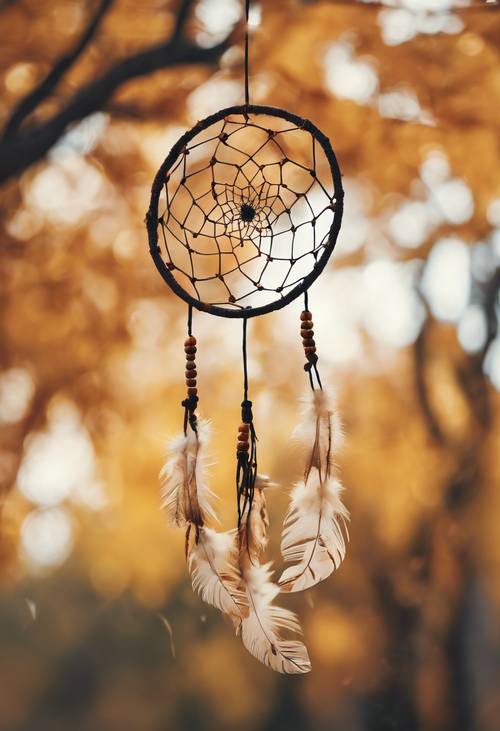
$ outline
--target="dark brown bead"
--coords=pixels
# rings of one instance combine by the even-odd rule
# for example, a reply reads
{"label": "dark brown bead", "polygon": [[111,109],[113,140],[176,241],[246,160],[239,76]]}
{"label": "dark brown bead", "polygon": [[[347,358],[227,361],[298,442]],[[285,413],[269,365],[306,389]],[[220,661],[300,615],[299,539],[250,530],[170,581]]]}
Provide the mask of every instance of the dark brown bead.
{"label": "dark brown bead", "polygon": [[314,330],[301,330],[301,337],[304,339],[312,339],[314,336]]}
{"label": "dark brown bead", "polygon": [[307,355],[315,353],[316,353],[316,349],[317,350],[315,346],[311,346],[313,347],[306,347],[304,348],[306,356]]}
{"label": "dark brown bead", "polygon": [[192,370],[196,369],[196,364],[193,362],[188,361],[186,364],[186,370]]}
{"label": "dark brown bead", "polygon": [[187,392],[189,396],[193,395],[197,395],[198,391],[199,390],[195,387],[188,387]]}
{"label": "dark brown bead", "polygon": [[198,351],[197,350],[196,346],[185,346],[184,349],[185,353],[188,354],[194,354]]}
{"label": "dark brown bead", "polygon": [[249,435],[245,433],[239,433],[238,436],[238,440],[242,442],[243,443],[247,443],[249,440]]}
{"label": "dark brown bead", "polygon": [[194,362],[196,357],[195,354],[186,354],[186,361],[190,362]]}
{"label": "dark brown bead", "polygon": [[250,430],[250,424],[246,423],[241,423],[239,427],[239,432],[247,432],[247,434]]}
{"label": "dark brown bead", "polygon": [[195,346],[197,342],[196,338],[195,337],[191,335],[186,338],[184,344],[185,347],[190,346]]}
{"label": "dark brown bead", "polygon": [[304,347],[310,347],[315,346],[315,342],[313,338],[311,337],[312,338],[303,339],[303,341],[302,342]]}
{"label": "dark brown bead", "polygon": [[197,371],[195,370],[187,370],[186,369],[185,374],[186,379],[195,379],[197,376]]}
{"label": "dark brown bead", "polygon": [[300,320],[303,321],[311,321],[312,319],[312,313],[309,311],[302,311],[300,316]]}
{"label": "dark brown bead", "polygon": [[313,322],[312,320],[309,320],[301,322],[301,329],[308,330],[312,329],[314,326]]}
{"label": "dark brown bead", "polygon": [[244,452],[249,451],[249,443],[247,442],[238,442],[237,445],[237,451],[240,452]]}
{"label": "dark brown bead", "polygon": [[193,378],[187,378],[186,381],[186,385],[189,387],[195,387],[197,384],[197,380]]}

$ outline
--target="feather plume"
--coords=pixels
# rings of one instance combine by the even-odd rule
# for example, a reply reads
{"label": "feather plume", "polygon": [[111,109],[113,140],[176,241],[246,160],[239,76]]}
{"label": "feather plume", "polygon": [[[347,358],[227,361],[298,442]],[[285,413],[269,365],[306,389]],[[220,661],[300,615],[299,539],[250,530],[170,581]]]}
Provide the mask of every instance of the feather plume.
{"label": "feather plume", "polygon": [[196,541],[188,553],[188,565],[194,591],[198,593],[205,602],[215,607],[230,617],[234,625],[238,629],[243,618],[248,616],[248,602],[246,594],[243,588],[238,566],[238,554],[237,535],[236,531],[219,532],[203,527],[199,529]]}
{"label": "feather plume", "polygon": [[240,547],[244,544],[249,555],[253,558],[259,558],[265,552],[268,543],[267,530],[269,526],[269,521],[265,491],[275,486],[267,476],[257,475],[251,508],[247,516],[246,525],[240,532]]}
{"label": "feather plume", "polygon": [[242,641],[247,650],[259,661],[276,671],[287,674],[299,674],[309,672],[311,667],[307,649],[301,640],[283,640],[279,634],[283,631],[301,633],[301,627],[294,613],[286,609],[275,606],[272,602],[279,592],[279,587],[271,581],[270,565],[248,564],[244,571],[247,593],[250,603],[249,617],[243,620],[241,628]]}
{"label": "feather plume", "polygon": [[313,445],[308,451],[304,479],[293,488],[288,513],[285,519],[281,548],[284,560],[295,564],[283,572],[278,582],[282,591],[297,592],[311,587],[328,577],[340,564],[345,557],[347,532],[346,523],[350,516],[341,499],[342,485],[332,474],[333,466],[333,455],[342,437],[339,417],[334,413],[331,398],[323,391],[315,391],[306,409],[304,421],[296,431],[300,441],[306,440]]}
{"label": "feather plume", "polygon": [[258,660],[277,672],[289,674],[307,673],[311,668],[307,650],[302,641],[295,639],[282,639],[282,631],[301,634],[301,627],[294,613],[274,605],[273,601],[280,591],[278,586],[272,582],[270,564],[261,565],[260,559],[267,544],[267,532],[268,522],[266,502],[264,491],[270,484],[267,478],[257,478],[253,500],[246,519],[240,529],[240,571],[248,600],[249,614],[241,623],[241,635],[244,646]]}
{"label": "feather plume", "polygon": [[208,421],[199,419],[197,433],[189,429],[187,435],[181,434],[170,443],[167,461],[160,473],[162,506],[166,513],[168,522],[179,527],[185,527],[190,524],[202,526],[208,516],[217,519],[210,503],[214,496],[206,484],[206,466],[205,447],[210,434],[210,426]]}

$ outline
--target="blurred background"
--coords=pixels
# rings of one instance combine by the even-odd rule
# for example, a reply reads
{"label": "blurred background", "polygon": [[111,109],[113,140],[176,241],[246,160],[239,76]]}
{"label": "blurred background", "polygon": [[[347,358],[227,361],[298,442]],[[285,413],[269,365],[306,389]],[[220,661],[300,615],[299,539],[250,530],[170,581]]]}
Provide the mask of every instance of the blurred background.
{"label": "blurred background", "polygon": [[[348,439],[339,461],[352,521],[348,558],[331,579],[305,595],[283,599],[302,619],[314,670],[304,677],[278,677],[249,657],[218,613],[192,594],[185,566],[182,535],[166,527],[159,509],[158,476],[167,440],[181,429],[186,306],[167,289],[150,260],[143,221],[153,175],[180,133],[209,113],[243,100],[242,5],[236,0],[113,2],[2,0],[0,62],[3,136],[0,141],[1,212],[0,473],[0,727],[2,731],[117,730],[368,731],[492,731],[500,727],[500,531],[500,338],[498,334],[500,265],[500,11],[495,2],[472,0],[388,0],[384,2],[277,0],[251,5],[251,100],[283,107],[309,118],[329,135],[344,174],[345,214],[339,241],[328,269],[310,290],[323,381],[336,389]],[[269,500],[272,525],[270,555],[279,567],[279,534],[289,488],[302,469],[290,439],[307,386],[298,331],[299,302],[249,324],[249,369],[262,468],[282,486]],[[240,324],[195,313],[202,414],[214,420],[212,481],[225,527],[234,525],[234,438],[241,396]]]}

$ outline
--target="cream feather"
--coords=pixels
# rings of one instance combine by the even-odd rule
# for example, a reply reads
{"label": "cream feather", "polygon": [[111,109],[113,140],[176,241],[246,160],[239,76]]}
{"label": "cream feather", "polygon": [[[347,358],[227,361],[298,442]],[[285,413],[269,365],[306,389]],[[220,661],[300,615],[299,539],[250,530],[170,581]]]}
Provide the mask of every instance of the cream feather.
{"label": "cream feather", "polygon": [[342,437],[339,417],[335,414],[331,397],[323,391],[315,391],[306,409],[304,421],[296,431],[298,438],[311,444],[307,451],[304,480],[298,483],[292,491],[289,509],[285,520],[281,548],[284,560],[295,564],[284,571],[278,582],[282,591],[297,592],[313,586],[328,577],[340,564],[345,557],[347,532],[346,523],[350,516],[341,499],[342,485],[332,474],[334,468],[333,457]]}
{"label": "cream feather", "polygon": [[277,672],[289,674],[307,673],[311,668],[307,650],[302,641],[295,639],[282,639],[282,631],[301,634],[301,627],[294,613],[274,605],[273,601],[279,592],[279,587],[272,582],[270,564],[261,565],[260,558],[267,544],[267,531],[268,523],[266,501],[264,490],[270,484],[266,478],[257,478],[252,506],[246,519],[240,529],[240,569],[249,604],[249,615],[241,622],[241,635],[244,646],[255,658]]}
{"label": "cream feather", "polygon": [[184,527],[191,523],[197,526],[203,526],[207,516],[217,519],[210,502],[214,497],[206,482],[206,460],[205,449],[210,433],[210,423],[205,420],[199,420],[197,433],[189,429],[187,435],[181,434],[170,443],[168,453],[168,459],[160,473],[162,506],[165,511],[169,523],[180,527]]}
{"label": "cream feather", "polygon": [[246,520],[246,524],[240,532],[240,546],[246,545],[247,553],[254,558],[259,558],[265,551],[268,543],[267,530],[269,526],[269,520],[265,492],[269,489],[276,486],[267,476],[257,475],[251,509]]}
{"label": "cream feather", "polygon": [[244,619],[241,626],[241,635],[244,646],[255,658],[277,672],[289,674],[298,674],[310,672],[311,666],[307,650],[303,642],[297,639],[291,640],[282,639],[281,632],[301,633],[301,627],[294,613],[288,610],[273,605],[273,601],[279,592],[279,587],[271,581],[270,565],[248,564],[243,572],[250,604],[250,612],[248,618]]}
{"label": "cream feather", "polygon": [[248,616],[248,601],[242,583],[238,568],[238,548],[236,531],[223,532],[219,533],[211,529],[203,527],[199,529],[197,539],[188,554],[188,565],[194,591],[198,593],[205,602],[215,607],[230,617],[234,625],[238,629],[243,618]]}
{"label": "cream feather", "polygon": [[341,448],[344,440],[343,430],[340,416],[336,408],[336,400],[334,394],[324,389],[312,391],[303,401],[301,419],[293,433],[293,437],[298,447],[303,449],[306,454],[311,458],[312,452],[316,452],[315,457],[332,466],[334,454]]}

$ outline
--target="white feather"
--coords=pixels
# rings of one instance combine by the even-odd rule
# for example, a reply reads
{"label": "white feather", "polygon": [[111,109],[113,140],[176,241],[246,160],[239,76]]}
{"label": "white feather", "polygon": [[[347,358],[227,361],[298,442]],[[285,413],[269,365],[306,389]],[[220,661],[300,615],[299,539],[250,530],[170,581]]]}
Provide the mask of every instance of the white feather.
{"label": "white feather", "polygon": [[205,419],[199,419],[197,432],[198,440],[198,450],[196,455],[192,457],[195,475],[197,499],[202,512],[203,518],[205,521],[207,516],[218,522],[218,517],[212,506],[212,502],[217,498],[207,485],[207,457],[206,448],[211,436],[211,426],[209,421]]}
{"label": "white feather", "polygon": [[293,433],[293,437],[301,448],[306,451],[310,450],[316,439],[318,422],[319,420],[319,435],[318,448],[321,454],[325,455],[329,452],[331,457],[339,451],[343,444],[344,438],[342,423],[340,416],[336,408],[336,400],[334,394],[324,389],[314,391],[303,400],[303,406],[300,421]]}
{"label": "white feather", "polygon": [[209,528],[200,528],[197,539],[189,553],[188,560],[188,566],[194,591],[198,593],[205,602],[215,607],[231,618],[237,629],[241,623],[242,618],[248,615],[248,601],[242,583],[237,564],[238,550],[235,531],[219,533]]}
{"label": "white feather", "polygon": [[281,549],[284,560],[295,564],[284,571],[278,582],[282,591],[295,592],[307,589],[325,579],[339,566],[345,557],[347,532],[345,524],[350,516],[341,499],[342,486],[338,480],[331,478],[322,483],[317,469],[312,469],[307,484],[302,481],[297,484],[292,491],[289,511],[285,521]]}
{"label": "white feather", "polygon": [[269,521],[265,491],[276,486],[267,476],[257,475],[253,499],[251,509],[240,536],[241,544],[248,542],[247,550],[250,556],[258,559],[265,552],[268,543],[267,530],[269,526]]}
{"label": "white feather", "polygon": [[244,573],[250,605],[250,615],[242,621],[241,630],[242,641],[247,650],[258,660],[277,672],[289,674],[299,674],[309,672],[311,667],[307,649],[301,640],[286,640],[281,637],[281,631],[301,633],[301,627],[294,613],[288,610],[272,605],[273,601],[280,589],[271,581],[270,565],[255,565],[249,564]]}
{"label": "white feather", "polygon": [[160,473],[162,506],[166,513],[168,522],[183,528],[190,523],[200,526],[204,523],[207,516],[217,519],[210,502],[214,497],[206,482],[206,461],[205,448],[210,432],[209,422],[205,420],[199,420],[197,434],[189,428],[188,435],[181,434],[170,443],[167,460]]}
{"label": "white feather", "polygon": [[241,635],[244,646],[257,659],[272,669],[281,673],[294,674],[308,672],[311,667],[306,647],[299,639],[283,639],[282,632],[301,633],[301,627],[295,615],[288,610],[273,605],[273,601],[279,593],[279,588],[271,579],[270,564],[261,565],[260,558],[266,547],[268,522],[265,489],[272,486],[267,478],[257,477],[255,491],[249,515],[240,528],[240,570],[249,605],[249,615],[241,622]]}
{"label": "white feather", "polygon": [[307,404],[303,421],[295,433],[307,449],[306,466],[304,480],[298,483],[292,491],[288,513],[285,519],[281,550],[284,560],[296,564],[284,571],[278,582],[282,591],[295,592],[309,588],[325,579],[338,567],[345,557],[347,532],[346,523],[350,516],[341,499],[342,485],[332,474],[334,466],[334,455],[341,442],[342,434],[339,417],[333,410],[334,406],[332,397],[325,391],[315,391]]}

